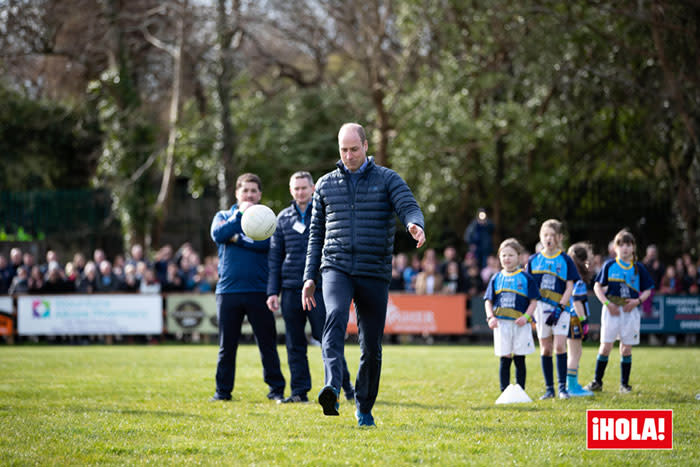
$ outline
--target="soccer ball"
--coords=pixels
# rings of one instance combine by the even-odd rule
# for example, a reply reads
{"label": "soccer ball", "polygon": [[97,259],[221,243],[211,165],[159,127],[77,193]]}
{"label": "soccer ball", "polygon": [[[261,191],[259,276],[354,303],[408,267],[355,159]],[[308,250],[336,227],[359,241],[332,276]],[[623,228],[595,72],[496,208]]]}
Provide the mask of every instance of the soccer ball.
{"label": "soccer ball", "polygon": [[276,229],[277,221],[275,213],[267,206],[261,204],[258,204],[247,207],[243,213],[241,220],[242,229],[245,235],[254,240],[259,241],[267,239],[272,236]]}

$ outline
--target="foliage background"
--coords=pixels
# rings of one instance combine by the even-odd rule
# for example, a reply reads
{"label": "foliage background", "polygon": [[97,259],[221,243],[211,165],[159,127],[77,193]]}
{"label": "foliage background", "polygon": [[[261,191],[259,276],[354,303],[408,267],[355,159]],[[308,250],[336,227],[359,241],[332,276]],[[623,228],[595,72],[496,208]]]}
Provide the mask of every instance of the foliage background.
{"label": "foliage background", "polygon": [[[193,233],[176,228],[186,216],[178,199],[201,200],[200,209],[209,211],[232,204],[234,177],[247,170],[260,174],[264,182],[264,201],[278,211],[288,203],[287,180],[292,171],[305,168],[318,177],[332,168],[337,156],[335,136],[340,123],[353,120],[366,124],[371,150],[379,162],[396,169],[411,185],[427,215],[429,246],[462,245],[462,233],[478,207],[485,206],[496,224],[496,240],[515,235],[533,248],[540,223],[551,216],[565,220],[571,242],[589,238],[600,251],[623,225],[632,229],[642,246],[656,242],[667,255],[697,251],[700,222],[700,165],[698,161],[700,7],[693,1],[506,0],[371,1],[302,0],[291,3],[277,0],[147,1],[125,0],[0,0],[0,191],[9,192],[96,188],[110,192],[113,225],[121,229],[121,249],[139,241],[154,249],[167,242],[180,243]],[[4,230],[42,232],[41,218],[23,224],[5,216]],[[407,236],[400,236],[396,248],[407,251],[411,245]],[[206,238],[207,222],[196,221],[201,232],[195,238]],[[212,251],[213,245],[202,241],[200,249]]]}

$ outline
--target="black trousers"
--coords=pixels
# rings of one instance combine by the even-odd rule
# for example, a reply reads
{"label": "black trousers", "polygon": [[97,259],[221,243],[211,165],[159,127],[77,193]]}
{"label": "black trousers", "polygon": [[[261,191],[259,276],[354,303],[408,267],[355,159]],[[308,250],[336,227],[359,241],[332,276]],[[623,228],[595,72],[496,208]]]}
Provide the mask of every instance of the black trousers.
{"label": "black trousers", "polygon": [[349,315],[350,303],[354,301],[357,317],[358,333],[361,355],[355,386],[356,405],[362,414],[370,412],[377,398],[382,364],[382,344],[388,300],[388,282],[380,279],[351,275],[329,268],[322,271],[323,294],[327,312],[322,343],[326,384],[332,386],[339,393],[342,382],[342,364],[344,360],[344,341]]}
{"label": "black trousers", "polygon": [[246,315],[252,327],[259,350],[263,368],[263,378],[269,389],[268,397],[275,395],[284,395],[285,381],[280,368],[280,362],[276,345],[276,332],[274,315],[266,306],[266,294],[262,292],[249,293],[217,294],[216,298],[219,329],[219,350],[216,377],[216,396],[229,399],[234,388],[236,356],[243,320]]}

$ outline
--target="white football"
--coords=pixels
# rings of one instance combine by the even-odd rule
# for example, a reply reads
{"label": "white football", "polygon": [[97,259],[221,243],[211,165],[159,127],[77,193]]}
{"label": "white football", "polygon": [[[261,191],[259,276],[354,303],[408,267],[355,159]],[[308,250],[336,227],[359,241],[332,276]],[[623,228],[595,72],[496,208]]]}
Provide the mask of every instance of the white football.
{"label": "white football", "polygon": [[242,229],[245,235],[254,240],[259,241],[267,239],[272,236],[276,229],[277,221],[275,213],[267,206],[261,204],[258,204],[247,207],[243,213],[241,221]]}

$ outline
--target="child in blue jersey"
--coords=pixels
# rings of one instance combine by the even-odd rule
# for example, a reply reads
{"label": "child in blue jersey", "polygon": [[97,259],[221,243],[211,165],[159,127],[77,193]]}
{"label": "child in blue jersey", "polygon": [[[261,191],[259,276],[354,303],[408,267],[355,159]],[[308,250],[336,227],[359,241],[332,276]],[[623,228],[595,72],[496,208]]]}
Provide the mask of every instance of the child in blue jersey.
{"label": "child in blue jersey", "polygon": [[524,250],[516,239],[510,238],[501,243],[498,253],[503,270],[495,274],[490,281],[484,297],[488,325],[494,332],[494,342],[495,354],[501,358],[499,371],[501,392],[510,384],[510,369],[511,361],[515,361],[516,373],[516,381],[524,390],[526,377],[525,355],[534,352],[531,322],[539,294],[533,277],[520,268],[519,254]]}
{"label": "child in blue jersey", "polygon": [[595,279],[594,292],[603,305],[601,320],[601,342],[595,368],[595,379],[585,388],[592,391],[601,391],[602,381],[610,352],[615,341],[620,339],[621,369],[620,393],[631,393],[629,382],[632,346],[639,344],[640,338],[640,306],[649,296],[654,286],[654,282],[644,265],[636,262],[636,241],[629,231],[622,229],[614,238],[614,246],[617,257],[606,261]]}
{"label": "child in blue jersey", "polygon": [[582,352],[582,342],[588,333],[588,319],[589,315],[588,302],[588,283],[592,277],[590,262],[593,256],[590,244],[582,241],[571,246],[567,252],[574,263],[581,278],[574,285],[572,296],[570,300],[570,308],[571,314],[567,344],[568,353],[567,376],[567,391],[570,396],[593,396],[592,392],[581,387],[578,381],[578,371],[580,359]]}
{"label": "child in blue jersey", "polygon": [[540,239],[543,249],[538,253],[530,257],[526,269],[535,279],[538,286],[540,295],[535,312],[536,328],[541,350],[541,361],[546,390],[540,400],[554,398],[552,352],[556,352],[559,396],[562,399],[568,399],[569,395],[566,389],[567,358],[566,341],[569,330],[570,316],[567,310],[574,283],[580,278],[572,259],[561,250],[563,235],[561,222],[555,219],[549,219],[542,224],[540,231]]}

